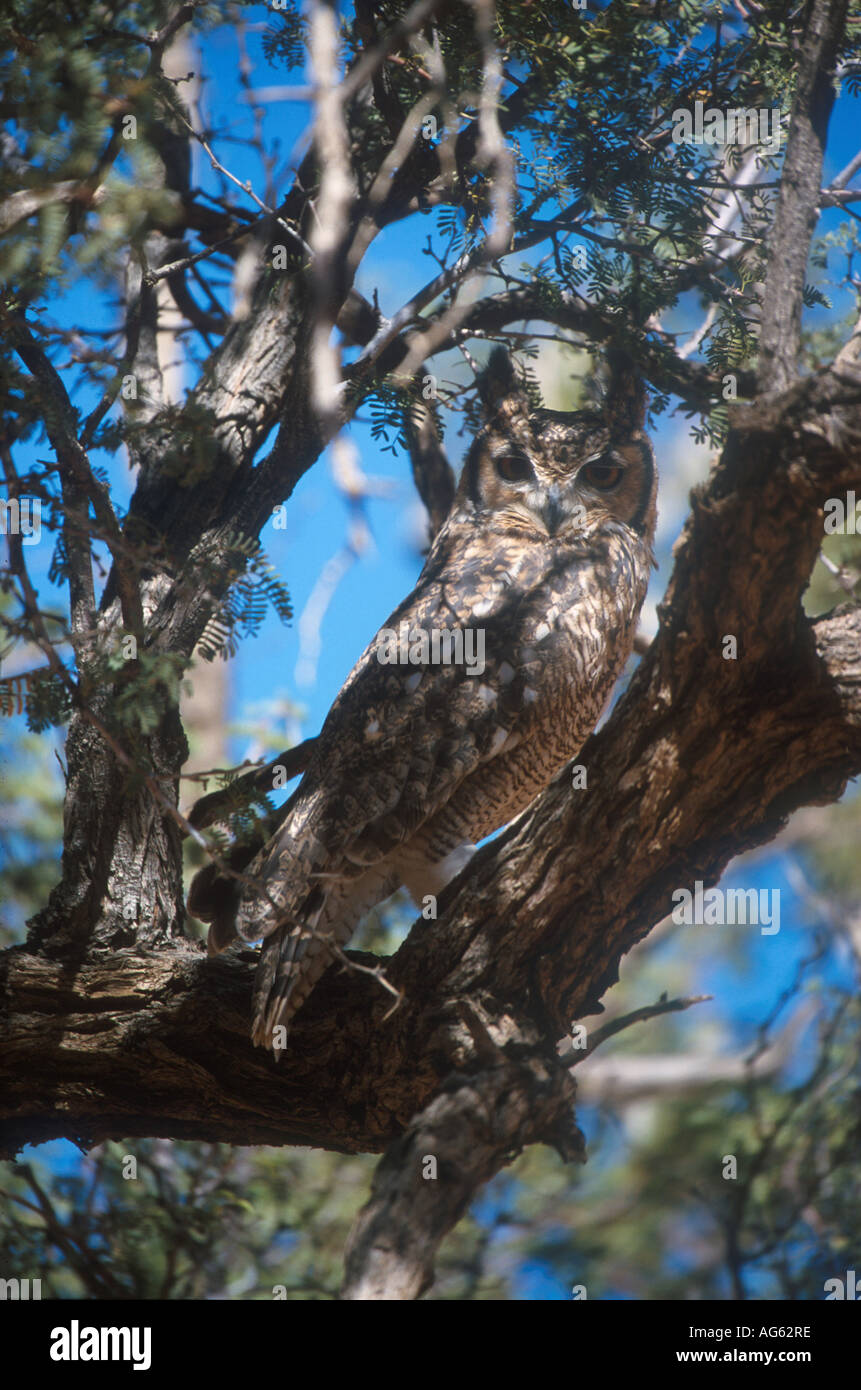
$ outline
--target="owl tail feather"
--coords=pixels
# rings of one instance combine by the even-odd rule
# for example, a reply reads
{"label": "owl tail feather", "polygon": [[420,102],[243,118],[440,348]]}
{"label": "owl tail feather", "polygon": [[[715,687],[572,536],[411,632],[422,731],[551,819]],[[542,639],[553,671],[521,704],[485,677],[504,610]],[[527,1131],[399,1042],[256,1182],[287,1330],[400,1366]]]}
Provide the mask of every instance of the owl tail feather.
{"label": "owl tail feather", "polygon": [[306,925],[286,923],[266,938],[262,945],[254,982],[252,1040],[255,1045],[271,1047],[277,1061],[285,1047],[290,1023],[334,957],[331,946]]}

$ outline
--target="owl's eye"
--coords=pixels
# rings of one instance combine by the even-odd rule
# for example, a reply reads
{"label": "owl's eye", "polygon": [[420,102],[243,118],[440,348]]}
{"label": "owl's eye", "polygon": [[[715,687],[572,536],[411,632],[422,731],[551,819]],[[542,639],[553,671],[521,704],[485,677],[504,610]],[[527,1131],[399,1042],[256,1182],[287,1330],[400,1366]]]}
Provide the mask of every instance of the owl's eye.
{"label": "owl's eye", "polygon": [[587,485],[599,491],[610,491],[616,488],[624,476],[624,468],[620,465],[604,459],[585,464],[580,470],[579,476]]}
{"label": "owl's eye", "polygon": [[534,475],[531,463],[526,455],[518,452],[509,452],[495,456],[494,464],[499,477],[508,482],[533,481]]}

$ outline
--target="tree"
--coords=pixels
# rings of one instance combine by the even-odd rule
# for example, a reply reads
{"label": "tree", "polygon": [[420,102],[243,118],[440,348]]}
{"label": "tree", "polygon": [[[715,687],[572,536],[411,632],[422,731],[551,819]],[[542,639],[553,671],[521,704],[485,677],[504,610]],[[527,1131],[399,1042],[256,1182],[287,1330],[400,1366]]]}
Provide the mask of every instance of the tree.
{"label": "tree", "polygon": [[[240,178],[165,56],[186,24],[205,34],[212,7],[115,4],[76,9],[17,1],[3,27],[6,47],[2,454],[8,489],[5,630],[41,659],[4,686],[7,704],[25,698],[32,730],[68,721],[62,875],[20,945],[4,952],[4,1151],[60,1134],[90,1145],[124,1135],[385,1152],[348,1248],[345,1298],[417,1298],[432,1278],[434,1250],[479,1188],[522,1148],[541,1141],[579,1158],[572,1074],[554,1045],[615,983],[620,956],[666,915],[679,888],[714,884],[733,855],[772,839],[796,808],[836,800],[861,764],[861,617],[851,602],[811,622],[800,604],[836,503],[854,509],[861,403],[860,326],[812,339],[802,313],[823,299],[806,281],[818,215],[861,197],[850,185],[861,155],[823,189],[823,165],[837,86],[857,74],[856,8],[841,0],[718,9],[501,3],[422,0],[404,5],[272,9],[266,52],[289,72],[310,57],[314,138],[283,192],[262,142],[256,148],[263,181]],[[349,467],[344,428],[366,402],[404,442],[433,529],[453,494],[442,413],[464,397],[432,371],[439,354],[487,339],[531,344],[535,324],[591,351],[626,350],[651,386],[653,417],[675,397],[721,453],[707,485],[694,494],[659,626],[611,720],[582,749],[588,794],[563,776],[446,891],[432,932],[415,931],[384,968],[403,1001],[390,1019],[374,956],[350,953],[362,970],[328,973],[297,1021],[291,1067],[278,1069],[247,1045],[251,965],[243,954],[209,963],[185,931],[182,839],[196,840],[223,867],[225,838],[201,833],[220,820],[253,837],[277,766],[298,773],[308,748],[293,749],[198,804],[186,819],[176,808],[186,747],[178,691],[194,656],[230,651],[272,602],[286,620],[290,601],[261,550],[261,533],[329,442]],[[426,284],[388,314],[355,290],[356,273],[374,240],[409,219],[437,265]],[[47,309],[58,290],[99,276],[122,283],[122,318],[104,334],[59,325]],[[27,528],[37,502],[69,600],[64,615],[44,609],[28,570]],[[172,314],[197,375],[181,404],[166,385],[162,335]],[[93,455],[125,449],[137,473],[125,515]],[[191,148],[203,149],[224,182],[218,197],[191,185]],[[706,316],[683,345],[665,319],[699,304]],[[43,430],[52,458],[20,472],[15,455]],[[229,310],[213,277],[227,256],[233,280]],[[253,106],[297,94],[290,88],[247,92]]]}

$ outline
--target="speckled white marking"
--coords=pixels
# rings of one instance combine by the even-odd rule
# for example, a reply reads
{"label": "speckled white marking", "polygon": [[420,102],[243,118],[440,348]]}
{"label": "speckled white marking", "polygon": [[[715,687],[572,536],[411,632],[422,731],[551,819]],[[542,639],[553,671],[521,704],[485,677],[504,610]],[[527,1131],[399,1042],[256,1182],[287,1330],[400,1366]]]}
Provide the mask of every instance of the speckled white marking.
{"label": "speckled white marking", "polygon": [[405,682],[405,688],[410,695],[417,690],[423,678],[424,671],[417,671],[409,676]]}
{"label": "speckled white marking", "polygon": [[498,670],[498,677],[501,684],[507,684],[511,682],[515,674],[514,668],[508,662],[502,662]]}
{"label": "speckled white marking", "polygon": [[525,687],[523,693],[523,699],[525,703],[532,703],[538,700],[538,692],[531,687]]}
{"label": "speckled white marking", "polygon": [[487,707],[497,702],[497,692],[491,687],[483,684],[479,686],[477,694],[480,699]]}
{"label": "speckled white marking", "polygon": [[495,731],[490,747],[491,756],[495,756],[501,749],[506,742],[509,730],[501,727]]}

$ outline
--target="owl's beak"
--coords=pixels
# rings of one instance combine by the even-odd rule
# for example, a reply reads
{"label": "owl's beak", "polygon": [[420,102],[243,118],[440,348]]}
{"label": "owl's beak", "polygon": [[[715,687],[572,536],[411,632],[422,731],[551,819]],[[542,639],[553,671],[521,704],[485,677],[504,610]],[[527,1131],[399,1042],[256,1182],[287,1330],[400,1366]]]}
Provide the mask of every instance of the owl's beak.
{"label": "owl's beak", "polygon": [[549,535],[555,535],[566,517],[567,513],[562,501],[560,490],[554,486],[548,489],[539,507],[539,514]]}

